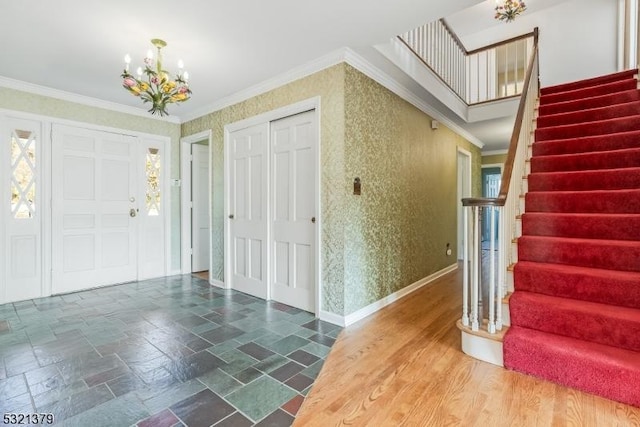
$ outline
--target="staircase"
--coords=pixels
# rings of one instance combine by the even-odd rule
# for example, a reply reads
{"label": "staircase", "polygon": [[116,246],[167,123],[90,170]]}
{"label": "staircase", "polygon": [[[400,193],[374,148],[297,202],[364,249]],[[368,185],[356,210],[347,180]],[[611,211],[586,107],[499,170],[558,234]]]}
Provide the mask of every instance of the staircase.
{"label": "staircase", "polygon": [[517,239],[518,261],[514,268],[514,292],[509,301],[511,325],[504,338],[504,363],[507,368],[529,374],[621,402],[640,407],[640,93],[635,69],[598,78],[542,89],[525,200],[525,212],[522,216],[522,236]]}

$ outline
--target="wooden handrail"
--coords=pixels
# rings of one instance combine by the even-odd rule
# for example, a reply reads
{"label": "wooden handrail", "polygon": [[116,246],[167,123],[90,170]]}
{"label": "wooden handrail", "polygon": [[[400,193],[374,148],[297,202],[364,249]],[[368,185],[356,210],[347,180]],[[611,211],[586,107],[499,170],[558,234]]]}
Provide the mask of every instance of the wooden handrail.
{"label": "wooden handrail", "polygon": [[485,46],[469,51],[468,54],[470,55],[502,46],[513,42],[531,37],[537,40],[537,26],[533,32],[528,33],[508,39],[501,41]]}
{"label": "wooden handrail", "polygon": [[538,28],[536,27],[533,32],[534,44],[532,54],[528,66],[526,75],[513,130],[501,180],[501,185],[499,194],[497,198],[466,198],[462,199],[463,206],[504,206],[506,202],[514,165],[521,130],[526,106],[526,101],[536,59],[538,55]]}

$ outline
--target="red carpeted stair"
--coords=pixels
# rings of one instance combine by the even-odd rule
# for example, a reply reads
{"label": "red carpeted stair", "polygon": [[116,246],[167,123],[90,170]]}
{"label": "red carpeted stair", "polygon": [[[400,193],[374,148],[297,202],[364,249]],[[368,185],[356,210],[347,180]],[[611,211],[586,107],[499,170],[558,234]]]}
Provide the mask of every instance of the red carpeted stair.
{"label": "red carpeted stair", "polygon": [[511,325],[504,338],[504,361],[505,367],[640,407],[640,92],[635,69],[620,73],[542,89],[528,182],[528,192],[525,196],[525,212],[522,216],[522,235],[518,240],[518,261],[514,268],[514,292],[509,301]]}

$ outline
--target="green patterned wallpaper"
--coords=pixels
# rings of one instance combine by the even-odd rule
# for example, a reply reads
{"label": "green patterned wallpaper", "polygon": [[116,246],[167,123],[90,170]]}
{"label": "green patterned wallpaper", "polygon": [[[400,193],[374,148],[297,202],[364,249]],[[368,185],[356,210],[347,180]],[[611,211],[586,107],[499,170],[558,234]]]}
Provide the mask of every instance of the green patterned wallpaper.
{"label": "green patterned wallpaper", "polygon": [[[341,315],[347,315],[454,263],[456,257],[446,257],[445,248],[448,241],[456,254],[456,159],[458,145],[473,153],[474,195],[480,195],[480,152],[478,148],[442,125],[437,131],[430,128],[430,118],[422,112],[347,64],[339,64],[259,96],[183,124],[182,135],[187,136],[209,129],[213,129],[213,225],[212,236],[214,267],[212,277],[223,281],[223,187],[223,130],[225,125],[316,96],[321,96],[322,230],[322,310]],[[354,177],[362,178],[362,196],[352,196]]]}
{"label": "green patterned wallpaper", "polygon": [[[179,178],[179,151],[180,125],[154,119],[137,116],[85,105],[16,90],[0,87],[0,108],[24,112],[62,119],[102,126],[129,130],[171,137],[171,155],[170,178]],[[180,193],[172,187],[171,198],[171,269],[180,271]]]}
{"label": "green patterned wallpaper", "polygon": [[[457,145],[472,152],[474,163],[474,176],[479,173],[480,150],[441,124],[438,130],[431,130],[431,118],[407,102],[353,68],[347,67],[345,90],[345,145],[346,153],[345,214],[347,218],[345,233],[345,314],[351,313],[455,263],[455,256],[446,256],[446,244],[450,243],[455,255],[457,238],[456,213]],[[362,195],[358,197],[349,193],[355,176],[362,180]]]}

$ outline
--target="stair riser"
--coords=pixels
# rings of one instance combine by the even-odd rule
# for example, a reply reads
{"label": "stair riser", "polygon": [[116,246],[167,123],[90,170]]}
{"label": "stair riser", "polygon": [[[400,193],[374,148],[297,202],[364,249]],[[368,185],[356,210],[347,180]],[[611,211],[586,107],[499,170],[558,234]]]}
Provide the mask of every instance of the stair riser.
{"label": "stair riser", "polygon": [[540,93],[543,95],[547,95],[569,91],[591,87],[617,81],[623,81],[635,77],[638,73],[638,69],[631,69],[609,75],[568,83],[542,88]]}
{"label": "stair riser", "polygon": [[640,188],[640,168],[628,168],[622,169],[595,171],[583,171],[563,173],[538,173],[530,174],[528,178],[528,185],[529,191],[574,191],[607,190],[636,189]]}
{"label": "stair riser", "polygon": [[640,91],[636,89],[597,97],[544,105],[540,105],[538,112],[539,116],[566,113],[580,111],[631,102],[640,101]]}
{"label": "stair riser", "polygon": [[554,296],[640,309],[640,277],[631,273],[613,273],[609,275],[599,270],[587,271],[566,269],[562,271],[550,270],[539,264],[522,262],[517,264],[514,269],[514,290],[533,292]]}
{"label": "stair riser", "polygon": [[[640,351],[640,310],[630,309],[619,309],[627,316],[617,315],[610,310],[601,311],[593,310],[600,305],[586,302],[576,302],[571,300],[522,292],[515,292],[510,299],[510,314],[511,324],[549,333],[626,349],[634,351]],[[625,331],[617,334],[616,331]]]}
{"label": "stair riser", "polygon": [[554,212],[577,213],[636,213],[640,212],[640,190],[626,190],[613,192],[601,191],[582,193],[559,192],[539,193],[528,193],[525,197],[525,206],[527,212]]}
{"label": "stair riser", "polygon": [[626,79],[626,80],[604,84],[596,86],[570,91],[547,95],[542,95],[540,98],[540,106],[544,105],[581,99],[611,94],[628,90],[637,89],[637,81],[634,79]]}
{"label": "stair riser", "polygon": [[634,148],[640,148],[640,131],[635,131],[626,133],[610,135],[604,135],[566,140],[543,141],[532,144],[532,156],[559,155],[607,151]]}
{"label": "stair riser", "polygon": [[640,129],[640,114],[635,116],[573,125],[560,126],[556,127],[540,128],[535,130],[535,141],[539,142],[551,140],[558,140],[600,135],[623,132],[634,131]]}
{"label": "stair riser", "polygon": [[539,214],[528,213],[522,217],[522,235],[551,236],[573,238],[581,238],[640,241],[640,215],[633,215],[599,216],[595,215],[589,216],[584,215],[574,216],[569,215]]}
{"label": "stair riser", "polygon": [[640,242],[587,240],[570,240],[523,236],[518,241],[518,260],[526,261],[561,264],[604,269],[640,272]]}
{"label": "stair riser", "polygon": [[[519,333],[515,328],[511,327],[504,339],[504,363],[507,368],[539,377],[569,387],[576,388],[624,403],[640,407],[640,389],[637,385],[637,378],[640,378],[640,356],[636,358],[623,354],[621,363],[614,355],[607,357],[600,356],[598,349],[586,354],[587,358],[576,357],[576,352],[570,344],[553,346],[548,344],[545,339],[537,335],[532,338]],[[581,348],[577,351],[588,351]]]}
{"label": "stair riser", "polygon": [[595,121],[625,117],[636,115],[640,110],[640,102],[633,102],[614,106],[607,108],[600,108],[583,111],[553,115],[544,115],[537,118],[537,128],[540,129],[555,126],[560,126],[585,123]]}
{"label": "stair riser", "polygon": [[531,159],[531,170],[533,173],[544,172],[567,171],[590,170],[615,169],[617,168],[640,167],[640,148],[635,148],[631,149],[603,152],[579,154],[555,156],[537,156]]}

